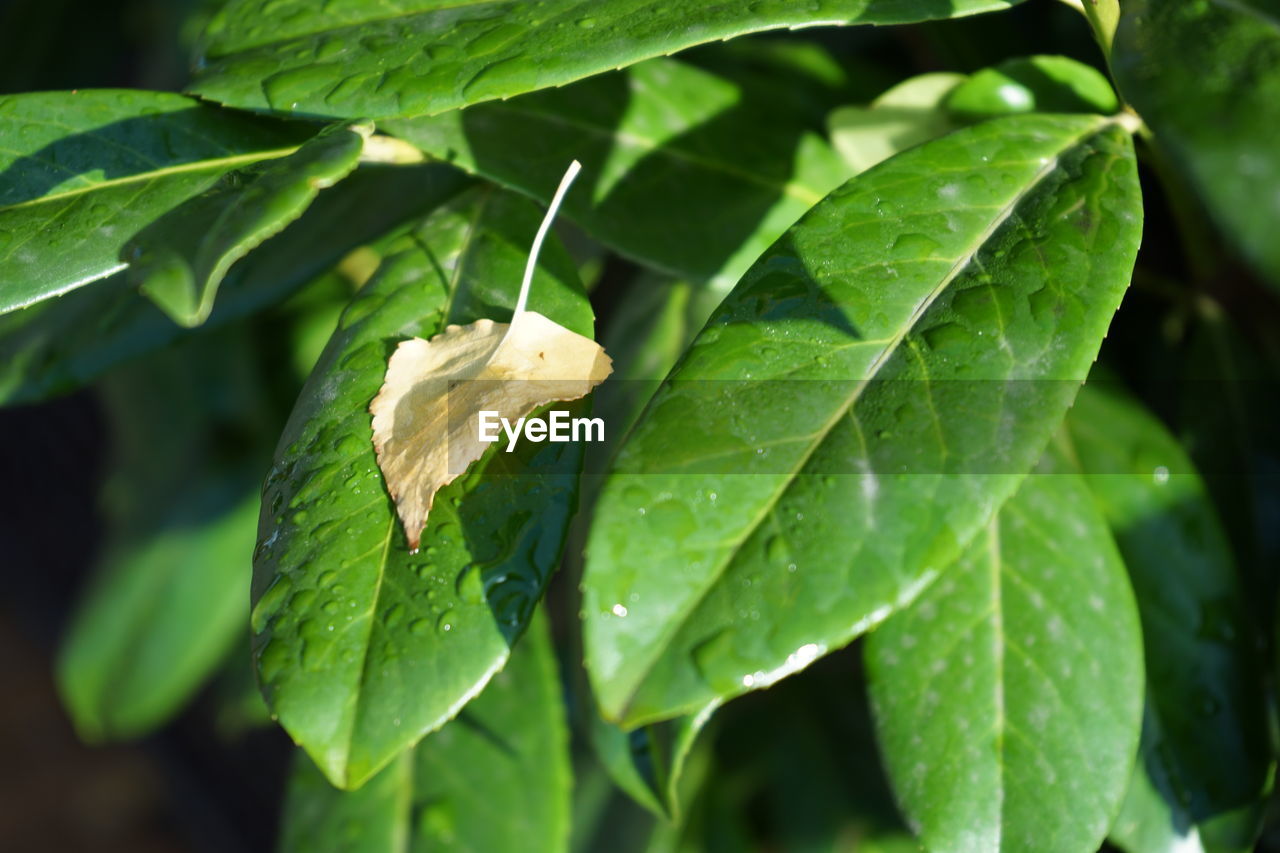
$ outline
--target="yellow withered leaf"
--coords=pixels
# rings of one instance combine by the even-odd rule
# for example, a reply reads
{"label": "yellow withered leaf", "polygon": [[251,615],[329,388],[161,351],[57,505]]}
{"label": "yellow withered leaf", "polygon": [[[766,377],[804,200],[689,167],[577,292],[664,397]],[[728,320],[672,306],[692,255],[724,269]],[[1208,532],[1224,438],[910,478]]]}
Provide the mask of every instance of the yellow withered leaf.
{"label": "yellow withered leaf", "polygon": [[611,361],[600,345],[525,307],[537,255],[554,214],[579,167],[576,161],[565,177],[535,239],[517,305],[510,324],[483,319],[466,326],[452,325],[428,340],[416,338],[402,342],[391,357],[382,388],[370,405],[376,456],[411,547],[416,550],[436,493],[459,476],[492,445],[479,440],[479,412],[492,410],[512,422],[549,403],[576,400],[586,395],[611,373]]}

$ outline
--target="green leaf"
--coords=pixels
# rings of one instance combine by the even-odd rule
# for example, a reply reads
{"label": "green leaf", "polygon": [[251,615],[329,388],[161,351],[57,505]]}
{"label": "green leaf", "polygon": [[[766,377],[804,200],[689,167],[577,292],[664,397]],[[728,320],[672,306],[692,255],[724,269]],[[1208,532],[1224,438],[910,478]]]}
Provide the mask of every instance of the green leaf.
{"label": "green leaf", "polygon": [[848,176],[848,171],[798,110],[783,101],[763,98],[727,79],[676,61],[662,59],[565,87],[439,116],[388,122],[385,129],[420,147],[423,151],[544,201],[551,197],[569,159],[584,163],[584,176],[566,198],[564,212],[599,241],[642,263],[688,279],[717,279],[726,290],[785,228]]}
{"label": "green leaf", "polygon": [[454,721],[399,757],[357,792],[334,790],[306,755],[299,750],[287,794],[280,849],[284,853],[431,851],[563,851],[568,844],[570,776],[567,731],[555,661],[545,619],[540,617],[513,651],[509,663]]}
{"label": "green leaf", "polygon": [[1239,851],[1252,849],[1272,770],[1262,674],[1233,560],[1201,480],[1176,440],[1140,405],[1109,388],[1082,390],[1058,443],[1069,466],[1089,474],[1085,479],[1114,533],[1137,596],[1146,646],[1147,704],[1142,756],[1124,808],[1111,833],[1112,840],[1130,853],[1184,849]]}
{"label": "green leaf", "polygon": [[[59,689],[80,734],[91,740],[134,737],[160,725],[173,715],[215,670],[247,624],[251,558],[259,502],[255,484],[268,449],[231,452],[224,437],[252,431],[264,406],[257,386],[244,387],[247,351],[244,340],[220,336],[119,374],[103,385],[103,395],[116,443],[114,470],[103,494],[110,534],[94,580],[71,622],[60,651],[57,670]],[[240,413],[218,411],[220,398]],[[239,449],[243,438],[230,443]]]}
{"label": "green leaf", "polygon": [[[389,238],[459,191],[467,183],[458,172],[438,164],[414,167],[363,166],[331,191],[323,193],[298,221],[270,240],[230,271],[204,330],[226,324],[273,304],[337,264],[346,254],[367,242]],[[74,389],[118,364],[164,346],[187,333],[132,287],[125,272],[94,285],[0,316],[0,404],[28,403]]]}
{"label": "green leaf", "polygon": [[222,111],[178,95],[122,90],[86,90],[0,96],[0,283],[0,314],[61,294],[124,268],[118,256],[127,240],[158,217],[207,189],[224,175],[252,164],[288,155],[315,132],[314,127],[286,124]]}
{"label": "green leaf", "polygon": [[715,702],[695,713],[646,726],[631,732],[626,732],[593,715],[590,724],[590,737],[597,756],[617,786],[638,803],[659,817],[678,823],[682,813],[681,783],[685,765],[696,742],[719,704]]}
{"label": "green leaf", "polygon": [[931,73],[913,77],[889,89],[867,107],[849,106],[833,111],[827,121],[833,145],[856,175],[902,151],[951,131],[956,127],[942,108],[947,95],[967,79],[965,75],[950,73]]}
{"label": "green leaf", "polygon": [[630,435],[604,488],[588,546],[583,605],[587,663],[603,711],[628,727],[697,710],[711,700],[766,686],[861,633],[907,601],[960,551],[1035,463],[1085,375],[1130,278],[1141,230],[1141,204],[1131,141],[1114,123],[1097,117],[1023,116],[988,122],[900,154],[847,183],[809,213],[759,260],[696,339]]}
{"label": "green leaf", "polygon": [[129,264],[130,280],[176,322],[188,327],[202,324],[210,315],[219,285],[233,264],[303,214],[322,189],[332,186],[355,169],[370,129],[366,128],[333,128],[318,135],[288,156],[225,174],[214,186],[159,217],[130,240],[121,251],[121,259]]}
{"label": "green leaf", "polygon": [[1090,853],[1098,849],[1125,792],[1140,737],[1143,681],[1142,640],[1137,611],[1119,554],[1093,498],[1078,477],[1032,475],[957,562],[909,608],[898,613],[872,634],[865,650],[880,745],[897,797],[928,849],[940,851],[1033,850]]}
{"label": "green leaf", "polygon": [[1280,242],[1274,238],[1280,227],[1280,155],[1275,144],[1275,130],[1280,124],[1280,5],[1273,0],[1208,0],[1191,3],[1169,3],[1156,0],[1125,0],[1111,62],[1121,92],[1154,132],[1156,139],[1198,193],[1224,234],[1264,276],[1280,287]]}
{"label": "green leaf", "polygon": [[[294,408],[266,486],[254,572],[254,646],[263,693],[282,724],[336,785],[356,788],[400,752],[453,716],[502,665],[558,561],[568,521],[575,507],[581,451],[573,445],[528,443],[525,452],[490,454],[438,494],[418,555],[410,553],[374,457],[368,405],[383,383],[388,356],[399,342],[410,336],[431,337],[447,323],[467,323],[483,317],[507,321],[541,212],[526,199],[483,187],[438,210],[382,267],[351,303]],[[578,333],[591,334],[592,315],[569,256],[557,245],[548,248],[533,283],[529,306]]]}
{"label": "green leaf", "polygon": [[961,122],[972,122],[999,116],[1029,112],[1111,114],[1119,110],[1119,102],[1107,78],[1094,68],[1064,56],[1034,56],[1008,60],[995,67],[981,70],[953,90],[946,99],[947,110]]}
{"label": "green leaf", "polygon": [[830,0],[809,4],[771,0],[746,5],[708,0],[656,5],[646,0],[557,0],[536,4],[513,0],[350,0],[326,7],[306,0],[234,0],[211,22],[192,91],[204,97],[246,109],[286,111],[318,116],[386,118],[437,114],[472,104],[561,85],[700,44],[766,30],[830,24],[897,24],[1008,9],[1019,0]]}

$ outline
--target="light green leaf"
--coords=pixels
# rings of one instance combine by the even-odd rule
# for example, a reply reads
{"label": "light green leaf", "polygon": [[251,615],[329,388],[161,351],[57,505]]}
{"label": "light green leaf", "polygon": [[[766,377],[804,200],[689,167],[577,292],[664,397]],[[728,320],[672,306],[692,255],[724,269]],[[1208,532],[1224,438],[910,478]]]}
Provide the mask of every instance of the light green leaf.
{"label": "light green leaf", "polygon": [[977,121],[998,116],[1030,112],[1112,114],[1119,110],[1119,102],[1107,78],[1095,68],[1063,56],[1034,56],[1012,59],[991,68],[980,70],[946,97],[946,109],[961,122]]}
{"label": "light green leaf", "polygon": [[124,90],[85,90],[0,96],[0,314],[67,292],[122,269],[120,248],[144,226],[213,185],[222,176],[255,163],[288,155],[316,131],[312,126],[274,122],[222,111],[178,95]]}
{"label": "light green leaf", "polygon": [[565,213],[599,241],[642,263],[693,280],[716,279],[726,290],[785,228],[848,176],[848,171],[799,111],[783,101],[758,97],[729,79],[665,58],[575,84],[441,116],[388,122],[385,129],[419,146],[425,152],[544,201],[550,199],[569,160],[578,159],[585,165],[583,177],[565,201]]}
{"label": "light green leaf", "polygon": [[399,757],[357,792],[334,790],[310,760],[299,750],[286,799],[280,850],[284,853],[389,853],[442,850],[493,853],[566,850],[568,845],[570,778],[567,730],[554,656],[545,618],[538,618],[514,650],[507,665],[455,720]]}
{"label": "light green leaf", "polygon": [[[448,323],[468,323],[485,316],[505,323],[514,305],[530,243],[542,214],[531,202],[490,188],[479,188],[434,213],[353,300],[304,389],[284,433],[265,490],[254,569],[254,646],[263,693],[282,724],[336,785],[356,788],[404,749],[452,717],[502,666],[558,560],[568,522],[575,506],[581,450],[565,444],[524,444],[523,452],[490,454],[437,495],[419,554],[410,553],[374,457],[368,405],[382,385],[389,353],[409,336],[431,337]],[[547,251],[531,288],[530,307],[578,333],[591,334],[592,316],[569,256],[556,244]]]}
{"label": "light green leaf", "polygon": [[344,178],[357,166],[369,128],[333,128],[319,134],[290,155],[224,175],[214,186],[164,214],[138,233],[121,250],[121,260],[128,263],[131,280],[179,325],[196,326],[204,322],[211,312],[219,285],[233,264],[303,214],[319,192]]}
{"label": "light green leaf", "polygon": [[[81,736],[93,740],[136,737],[167,721],[209,677],[247,626],[249,582],[258,500],[255,484],[269,448],[234,455],[217,437],[233,431],[272,433],[259,388],[245,385],[247,350],[244,340],[223,336],[180,348],[165,359],[146,363],[112,377],[102,388],[115,445],[114,471],[105,485],[103,502],[110,534],[95,577],[72,620],[60,651],[57,670],[59,689]],[[226,400],[239,414],[218,411],[217,400]]]}
{"label": "light green leaf", "polygon": [[1111,63],[1122,94],[1140,114],[1176,167],[1187,177],[1224,234],[1264,276],[1280,287],[1280,242],[1274,238],[1280,227],[1280,149],[1276,147],[1275,132],[1280,125],[1280,4],[1273,0],[1206,0],[1174,4],[1159,0],[1124,0]]}
{"label": "light green leaf", "polygon": [[1142,754],[1124,808],[1111,833],[1112,840],[1130,853],[1182,850],[1242,851],[1252,849],[1272,770],[1261,666],[1255,653],[1235,565],[1203,485],[1183,450],[1152,415],[1114,389],[1090,385],[1081,392],[1057,443],[1066,465],[1087,474],[1085,480],[1113,530],[1136,593],[1146,645],[1147,705]]}
{"label": "light green leaf", "polygon": [[561,85],[697,45],[759,31],[820,25],[907,23],[1008,9],[1019,0],[824,0],[815,3],[769,0],[748,4],[700,0],[655,5],[647,0],[554,0],[533,4],[516,0],[345,0],[320,6],[306,0],[233,0],[211,22],[192,91],[213,100],[248,109],[287,111],[319,116],[386,118],[437,114],[468,105]]}
{"label": "light green leaf", "polygon": [[952,853],[995,850],[1093,853],[1098,849],[1125,793],[1140,736],[1143,682],[1142,640],[1137,611],[1120,556],[1092,496],[1076,476],[1031,475],[958,561],[909,608],[898,613],[872,634],[865,649],[880,745],[896,794],[927,849]]}
{"label": "light green leaf", "polygon": [[760,259],[719,309],[657,394],[620,454],[597,507],[583,587],[586,657],[602,710],[628,727],[693,711],[710,701],[768,685],[856,636],[908,601],[959,552],[1035,463],[1088,370],[1131,274],[1141,230],[1141,204],[1131,141],[1117,125],[1098,117],[1036,116],[997,119],[902,153],[847,183],[810,212]]}
{"label": "light green leaf", "polygon": [[930,73],[911,78],[888,90],[867,107],[849,106],[833,111],[827,120],[832,143],[856,175],[902,151],[951,131],[956,127],[942,108],[947,95],[967,79],[965,75],[950,73]]}

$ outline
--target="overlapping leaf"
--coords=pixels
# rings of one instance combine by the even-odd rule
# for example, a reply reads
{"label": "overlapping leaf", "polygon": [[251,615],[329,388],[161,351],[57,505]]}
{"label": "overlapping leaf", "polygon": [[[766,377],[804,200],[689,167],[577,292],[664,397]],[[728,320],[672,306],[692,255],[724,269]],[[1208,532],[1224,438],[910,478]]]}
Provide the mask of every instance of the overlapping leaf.
{"label": "overlapping leaf", "polygon": [[536,619],[504,668],[456,719],[395,760],[358,792],[335,791],[305,755],[299,752],[287,796],[281,846],[282,853],[326,853],[332,851],[379,853],[443,850],[492,853],[566,850],[568,841],[570,773],[566,724],[554,656],[545,619]]}
{"label": "overlapping leaf", "polygon": [[565,213],[598,240],[640,262],[695,280],[715,278],[727,289],[766,248],[805,211],[849,176],[845,167],[794,106],[751,93],[729,79],[664,58],[565,87],[439,116],[386,122],[385,129],[417,145],[426,152],[545,201],[552,197],[567,159],[584,162],[584,181],[566,198]]}
{"label": "overlapping leaf", "polygon": [[221,111],[188,98],[170,94],[117,90],[86,90],[0,97],[0,314],[68,291],[123,268],[119,255],[124,244],[148,223],[210,187],[223,175],[262,161],[288,155],[315,132],[314,126],[285,124]]}
{"label": "overlapping leaf", "polygon": [[838,151],[855,173],[861,172],[903,150],[942,135],[954,129],[956,125],[943,108],[947,95],[967,79],[965,75],[940,72],[916,76],[900,83],[882,94],[867,107],[849,106],[833,111],[828,120],[832,142]]}
{"label": "overlapping leaf", "polygon": [[[301,218],[230,271],[204,330],[218,326],[267,307],[339,263],[343,256],[365,243],[390,238],[465,186],[466,179],[440,166],[398,167],[366,165],[330,192],[322,193]],[[132,287],[127,273],[119,273],[94,285],[0,316],[0,404],[27,403],[73,389],[122,362],[164,346],[185,332]]]}
{"label": "overlapping leaf", "polygon": [[[439,493],[419,553],[411,554],[375,461],[368,406],[383,381],[388,356],[400,341],[411,336],[429,337],[450,323],[509,318],[540,211],[527,201],[486,187],[429,216],[402,253],[390,257],[349,307],[293,411],[265,489],[254,575],[255,654],[264,694],[282,724],[336,785],[357,787],[401,751],[450,718],[503,665],[558,559],[574,504],[580,453],[573,445],[525,443],[517,454],[492,453]],[[579,333],[591,334],[591,311],[564,249],[551,245],[533,282],[529,307]]]}
{"label": "overlapping leaf", "polygon": [[631,726],[696,710],[711,701],[772,683],[883,619],[953,559],[1034,464],[1087,372],[1130,276],[1141,229],[1141,208],[1131,142],[1114,122],[1094,117],[1024,116],[991,121],[906,152],[852,180],[809,213],[760,259],[718,311],[660,390],[625,445],[597,506],[584,581],[586,655],[596,694],[606,715]]}
{"label": "overlapping leaf", "polygon": [[819,0],[809,3],[774,0],[727,4],[713,0],[655,4],[646,0],[547,0],[539,3],[505,0],[346,0],[319,5],[307,0],[234,0],[216,16],[209,28],[193,91],[205,97],[242,108],[288,111],[321,116],[381,118],[436,114],[467,105],[556,86],[703,43],[765,30],[820,25],[905,23],[1008,9],[1019,0]]}
{"label": "overlapping leaf", "polygon": [[872,699],[881,747],[897,797],[928,850],[952,852],[1048,850],[1087,853],[1097,850],[1121,802],[1133,767],[1141,725],[1143,679],[1142,636],[1132,591],[1105,521],[1079,477],[1032,475],[955,564],[910,607],[898,613],[872,634],[866,649]]}
{"label": "overlapping leaf", "polygon": [[287,156],[226,175],[211,188],[167,212],[139,232],[123,247],[120,258],[130,264],[130,279],[180,325],[193,326],[203,323],[211,312],[218,287],[231,265],[300,216],[321,191],[345,177],[356,167],[370,128],[334,128],[324,131]]}
{"label": "overlapping leaf", "polygon": [[1153,416],[1112,388],[1091,386],[1082,391],[1057,442],[1065,465],[1087,473],[1085,480],[1113,531],[1137,595],[1146,647],[1147,699],[1142,755],[1121,814],[1111,832],[1112,840],[1131,853],[1184,849],[1234,851],[1251,850],[1271,771],[1262,674],[1247,626],[1249,621],[1230,552],[1201,482],[1184,452]]}
{"label": "overlapping leaf", "polygon": [[1189,180],[1224,233],[1271,282],[1280,286],[1280,242],[1274,238],[1280,224],[1280,159],[1275,142],[1275,130],[1280,124],[1280,4],[1273,0],[1207,0],[1190,3],[1170,3],[1157,0],[1125,0],[1115,40],[1111,64],[1122,93],[1141,115],[1178,168]]}

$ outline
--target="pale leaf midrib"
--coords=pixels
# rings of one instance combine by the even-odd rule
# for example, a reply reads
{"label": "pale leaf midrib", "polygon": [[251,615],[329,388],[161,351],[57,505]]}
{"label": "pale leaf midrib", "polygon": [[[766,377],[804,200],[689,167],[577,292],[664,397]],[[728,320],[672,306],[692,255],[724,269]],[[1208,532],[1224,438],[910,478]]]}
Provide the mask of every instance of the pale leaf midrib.
{"label": "pale leaf midrib", "polygon": [[1001,571],[1002,560],[999,511],[989,523],[987,547],[990,565],[992,592],[991,612],[992,618],[995,676],[993,680],[995,719],[993,726],[996,758],[1001,779],[996,791],[997,800],[994,849],[1000,850],[1003,835],[1005,787],[1004,781],[1005,751],[1004,737],[1006,722],[1004,679],[1004,630]]}
{"label": "pale leaf midrib", "polygon": [[176,175],[206,172],[231,171],[237,167],[267,160],[283,158],[298,151],[297,146],[212,159],[195,161],[117,178],[103,180],[87,185],[49,194],[13,204],[0,206],[0,213],[29,208],[95,192],[133,184],[149,182]]}
{"label": "pale leaf midrib", "polygon": [[949,271],[916,307],[911,315],[870,366],[867,378],[857,381],[847,400],[816,432],[817,437],[797,463],[793,474],[785,479],[757,514],[744,528],[744,532],[710,576],[699,592],[671,623],[672,627],[666,630],[626,694],[627,698],[621,708],[620,718],[625,719],[634,699],[673,638],[718,582],[743,545],[772,511],[811,457],[826,440],[834,428],[848,413],[860,398],[862,393],[928,309],[972,261],[992,237],[1013,215],[1021,204],[1060,164],[1062,155],[1080,145],[1086,140],[1105,131],[1114,122],[1102,118],[1064,144],[1008,203],[959,258]]}

